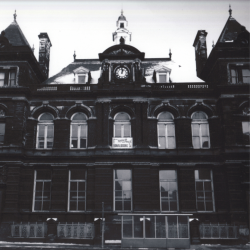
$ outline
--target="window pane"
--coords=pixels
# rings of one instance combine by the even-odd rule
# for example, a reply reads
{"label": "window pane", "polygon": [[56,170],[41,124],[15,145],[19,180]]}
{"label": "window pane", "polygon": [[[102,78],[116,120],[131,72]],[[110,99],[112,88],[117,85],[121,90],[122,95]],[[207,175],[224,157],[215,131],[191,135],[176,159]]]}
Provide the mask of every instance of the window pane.
{"label": "window pane", "polygon": [[205,197],[206,201],[212,200],[212,192],[205,192]]}
{"label": "window pane", "polygon": [[170,204],[170,211],[177,211],[177,202],[175,201],[171,201]]}
{"label": "window pane", "polygon": [[131,181],[123,181],[123,190],[131,190]]}
{"label": "window pane", "polygon": [[87,125],[81,125],[81,132],[80,136],[84,138],[88,137],[87,136]]}
{"label": "window pane", "polygon": [[78,201],[78,210],[85,210],[85,202],[83,201]]}
{"label": "window pane", "polygon": [[78,182],[78,191],[80,192],[81,190],[81,192],[85,191],[85,182]]}
{"label": "window pane", "polygon": [[5,74],[4,72],[0,72],[0,86],[4,86],[4,82]]}
{"label": "window pane", "polygon": [[[200,190],[203,191],[203,182],[196,182],[196,190]],[[206,183],[205,182],[205,184],[206,184]]]}
{"label": "window pane", "polygon": [[208,124],[200,124],[201,128],[201,135],[204,136],[209,136],[209,131]]}
{"label": "window pane", "polygon": [[197,210],[200,211],[205,211],[204,202],[197,202]]}
{"label": "window pane", "polygon": [[121,125],[119,124],[115,124],[115,135],[113,136],[117,137],[121,137]]}
{"label": "window pane", "polygon": [[174,170],[164,170],[160,171],[160,179],[172,179],[170,180],[176,179],[176,171]]}
{"label": "window pane", "polygon": [[167,141],[168,139],[168,148],[170,149],[174,149],[176,147],[175,142],[175,137],[168,137]]}
{"label": "window pane", "polygon": [[49,138],[53,138],[54,136],[54,126],[52,125],[48,125],[47,128],[47,137]]}
{"label": "window pane", "polygon": [[131,201],[131,191],[123,191],[123,198],[124,200]]}
{"label": "window pane", "polygon": [[78,79],[78,83],[80,84],[84,84],[85,82],[85,76],[80,76],[79,74]]}
{"label": "window pane", "polygon": [[160,189],[162,192],[167,191],[168,191],[169,187],[168,189],[168,182],[160,182]]}
{"label": "window pane", "polygon": [[77,148],[77,144],[78,140],[76,139],[72,139],[71,144],[71,148]]}
{"label": "window pane", "polygon": [[166,83],[166,78],[167,80],[166,76],[167,75],[159,75],[159,83]]}
{"label": "window pane", "polygon": [[115,190],[122,190],[122,181],[115,181]]}
{"label": "window pane", "polygon": [[126,113],[120,113],[116,115],[115,120],[118,121],[118,120],[121,121],[121,120],[124,121],[129,121],[130,119],[129,115]]}
{"label": "window pane", "polygon": [[213,206],[212,202],[206,202],[206,211],[213,211]]}
{"label": "window pane", "polygon": [[155,238],[155,216],[145,216],[145,237],[148,238]]}
{"label": "window pane", "polygon": [[73,169],[69,172],[71,172],[71,178],[69,179],[74,180],[85,180],[85,170],[83,169]]}
{"label": "window pane", "polygon": [[194,112],[191,117],[193,119],[198,120],[196,119],[200,120],[203,119],[201,120],[206,119],[207,119],[207,117],[205,113],[201,111],[196,111],[198,112]]}
{"label": "window pane", "polygon": [[199,130],[200,129],[200,125],[198,124],[192,124],[192,135],[193,137],[198,136],[200,135]]}
{"label": "window pane", "polygon": [[199,178],[200,180],[204,180],[205,179],[210,180],[211,178],[210,170],[206,169],[202,169],[198,170],[199,172]]}
{"label": "window pane", "polygon": [[43,113],[40,118],[39,120],[53,120],[53,116],[49,113]]}
{"label": "window pane", "polygon": [[77,138],[78,136],[78,125],[71,125],[72,127],[72,136],[73,138]]}
{"label": "window pane", "polygon": [[192,137],[193,147],[193,148],[198,149],[200,148],[200,138],[198,137]]}
{"label": "window pane", "polygon": [[83,121],[84,120],[85,122],[86,118],[86,115],[82,113],[77,113],[73,116],[72,120],[77,121]]}
{"label": "window pane", "polygon": [[169,191],[173,191],[177,190],[177,183],[175,182],[169,182]]}
{"label": "window pane", "polygon": [[242,69],[243,83],[250,83],[250,70],[248,69]]}
{"label": "window pane", "polygon": [[204,192],[197,192],[197,199],[201,201],[202,200],[204,200]]}
{"label": "window pane", "polygon": [[174,124],[168,124],[167,127],[167,134],[169,137],[172,136],[170,137],[175,136],[175,128]]}
{"label": "window pane", "polygon": [[243,134],[248,135],[250,134],[249,128],[250,122],[242,122],[242,124]]}
{"label": "window pane", "polygon": [[161,149],[165,149],[166,147],[166,138],[164,137],[158,137],[158,145],[159,143],[158,147]]}
{"label": "window pane", "polygon": [[123,225],[123,237],[126,238],[132,238],[132,216],[124,216],[122,217]]}
{"label": "window pane", "polygon": [[47,142],[47,148],[52,148],[53,146],[53,138],[51,138],[49,139],[48,137]]}
{"label": "window pane", "polygon": [[75,201],[70,201],[70,206],[69,210],[73,210],[73,211],[77,210],[77,202]]}
{"label": "window pane", "polygon": [[131,170],[115,170],[115,179],[127,179],[127,180],[131,179]]}
{"label": "window pane", "polygon": [[37,173],[36,176],[36,180],[51,180],[51,172],[49,169],[48,171],[44,170],[37,170],[36,173]]}
{"label": "window pane", "polygon": [[156,216],[156,238],[166,238],[166,234],[165,221],[165,216]]}
{"label": "window pane", "polygon": [[170,207],[169,209],[169,205],[168,201],[164,200],[162,200],[162,211],[169,211]]}
{"label": "window pane", "polygon": [[204,188],[206,191],[210,191],[211,189],[211,182],[204,182]]}
{"label": "window pane", "polygon": [[126,201],[128,200],[124,200],[124,210],[131,211],[131,201],[130,200]]}
{"label": "window pane", "polygon": [[77,182],[70,182],[70,191],[77,191]]}
{"label": "window pane", "polygon": [[177,216],[170,216],[166,217],[168,218],[168,238],[178,238],[177,229]]}
{"label": "window pane", "polygon": [[115,204],[115,210],[123,210],[122,205],[122,201],[118,200],[118,202],[116,199]]}
{"label": "window pane", "polygon": [[44,137],[44,135],[45,125],[38,125],[38,131],[39,129],[38,134],[39,137]]}
{"label": "window pane", "polygon": [[163,112],[159,115],[158,120],[159,121],[169,121],[173,120],[173,115],[169,112]]}
{"label": "window pane", "polygon": [[123,196],[123,192],[121,191],[115,191],[115,200],[117,200],[118,202],[118,200],[122,201]]}
{"label": "window pane", "polygon": [[201,138],[202,140],[202,148],[209,148],[209,137],[203,137]]}
{"label": "window pane", "polygon": [[87,140],[85,139],[80,139],[80,148],[87,148]]}
{"label": "window pane", "polygon": [[134,238],[142,238],[143,236],[143,216],[134,216]]}
{"label": "window pane", "polygon": [[41,207],[42,205],[42,201],[41,200],[37,200],[35,201],[34,210],[38,210],[38,211],[42,209]]}
{"label": "window pane", "polygon": [[0,142],[4,142],[5,128],[5,123],[0,123]]}
{"label": "window pane", "polygon": [[165,136],[165,125],[163,124],[158,124],[158,136]]}
{"label": "window pane", "polygon": [[129,124],[124,124],[124,137],[131,137],[131,131],[130,133],[131,129],[131,125]]}

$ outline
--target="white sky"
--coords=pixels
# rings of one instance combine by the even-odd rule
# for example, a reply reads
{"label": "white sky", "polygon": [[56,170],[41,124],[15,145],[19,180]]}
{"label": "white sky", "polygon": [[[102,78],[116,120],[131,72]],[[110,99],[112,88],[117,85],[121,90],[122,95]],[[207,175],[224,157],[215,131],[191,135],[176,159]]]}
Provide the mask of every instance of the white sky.
{"label": "white sky", "polygon": [[197,1],[183,0],[145,1],[147,0],[133,1],[124,0],[116,1],[39,1],[35,0],[31,1],[10,1],[1,0],[0,5],[0,31],[6,29],[9,24],[13,21],[14,10],[17,9],[17,21],[30,45],[35,47],[35,55],[38,59],[39,37],[40,32],[47,32],[52,43],[50,62],[50,76],[53,76],[73,61],[73,54],[76,49],[77,59],[81,59],[98,58],[98,53],[102,53],[106,49],[114,44],[112,40],[112,34],[116,29],[116,22],[120,14],[121,8],[123,5],[124,15],[128,22],[128,29],[132,34],[132,40],[131,45],[135,47],[146,54],[145,58],[165,57],[169,56],[169,47],[172,51],[172,59],[183,67],[186,77],[186,82],[197,81],[201,81],[196,77],[195,58],[193,44],[197,31],[203,29],[208,32],[207,38],[208,56],[211,50],[212,40],[216,42],[229,16],[228,11],[230,3],[233,11],[232,15],[240,24],[245,26],[248,31],[250,30],[250,0],[227,0],[212,0],[208,1],[202,0]]}

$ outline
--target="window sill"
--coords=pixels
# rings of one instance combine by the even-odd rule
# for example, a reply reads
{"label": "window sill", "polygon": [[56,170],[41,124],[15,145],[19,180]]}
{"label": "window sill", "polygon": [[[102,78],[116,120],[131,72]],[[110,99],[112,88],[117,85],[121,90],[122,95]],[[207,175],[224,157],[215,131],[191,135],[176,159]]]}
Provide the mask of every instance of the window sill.
{"label": "window sill", "polygon": [[36,150],[42,150],[40,151],[44,150],[46,151],[49,150],[53,150],[53,148],[47,148],[49,149],[41,148],[36,148]]}
{"label": "window sill", "polygon": [[70,150],[87,150],[89,148],[70,148]]}

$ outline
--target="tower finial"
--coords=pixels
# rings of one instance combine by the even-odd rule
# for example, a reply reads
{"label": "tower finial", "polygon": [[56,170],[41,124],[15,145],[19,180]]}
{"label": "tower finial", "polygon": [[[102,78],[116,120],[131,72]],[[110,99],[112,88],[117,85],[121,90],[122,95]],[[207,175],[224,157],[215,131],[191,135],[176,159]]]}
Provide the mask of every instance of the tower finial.
{"label": "tower finial", "polygon": [[171,49],[169,49],[169,58],[171,59],[172,56]]}
{"label": "tower finial", "polygon": [[76,58],[75,50],[73,56],[74,58],[74,62]]}
{"label": "tower finial", "polygon": [[14,19],[15,23],[16,21],[16,16],[17,18],[16,9],[14,15],[13,13]]}
{"label": "tower finial", "polygon": [[232,16],[232,12],[231,5],[229,5],[229,17],[231,17]]}

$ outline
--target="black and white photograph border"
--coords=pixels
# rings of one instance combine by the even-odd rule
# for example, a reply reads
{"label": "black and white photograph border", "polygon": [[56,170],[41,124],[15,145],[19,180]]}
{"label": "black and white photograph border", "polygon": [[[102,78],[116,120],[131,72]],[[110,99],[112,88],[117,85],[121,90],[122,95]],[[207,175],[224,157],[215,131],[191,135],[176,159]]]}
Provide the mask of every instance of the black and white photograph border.
{"label": "black and white photograph border", "polygon": [[250,70],[249,51],[250,1],[179,0],[149,1],[144,0],[98,1],[10,1],[2,0],[0,6],[0,249],[189,249],[204,250],[250,249],[249,227],[250,195],[249,155],[250,141]]}

